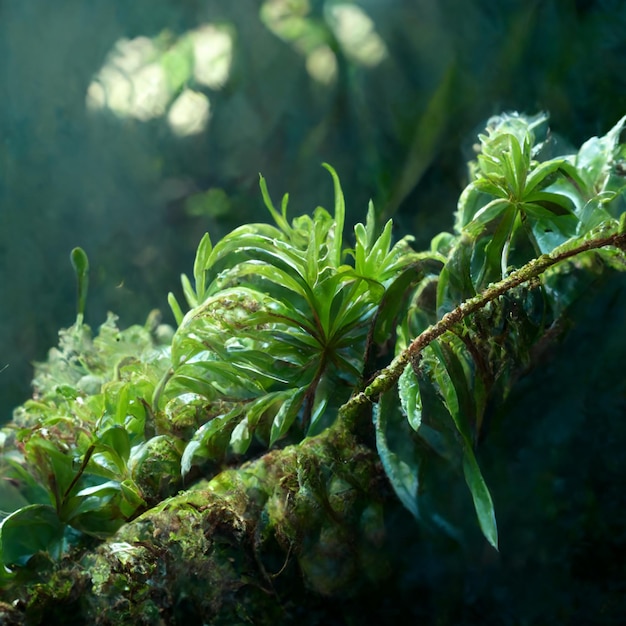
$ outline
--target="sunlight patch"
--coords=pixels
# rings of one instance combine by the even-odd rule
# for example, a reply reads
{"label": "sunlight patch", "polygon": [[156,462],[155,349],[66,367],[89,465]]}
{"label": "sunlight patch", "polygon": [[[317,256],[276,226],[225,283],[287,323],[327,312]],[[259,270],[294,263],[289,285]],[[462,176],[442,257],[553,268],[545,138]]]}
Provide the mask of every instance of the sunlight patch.
{"label": "sunlight patch", "polygon": [[207,96],[201,93],[189,89],[185,89],[172,105],[169,111],[167,118],[168,123],[173,133],[181,137],[202,133],[206,128],[211,115],[210,102]]}
{"label": "sunlight patch", "polygon": [[124,38],[116,42],[102,67],[87,89],[86,106],[89,111],[101,111],[108,110],[120,117],[131,118],[142,121],[165,117],[173,132],[181,136],[199,133],[206,128],[210,115],[210,104],[208,98],[192,87],[220,90],[229,79],[233,55],[233,36],[225,27],[206,24],[177,37],[167,30],[153,38],[139,37],[131,40]]}
{"label": "sunlight patch", "polygon": [[306,56],[306,69],[310,76],[315,80],[325,85],[330,85],[337,79],[338,69],[336,56],[329,46],[320,46]]}
{"label": "sunlight patch", "polygon": [[229,78],[233,53],[233,40],[231,35],[224,30],[219,29],[212,25],[207,25],[193,32],[194,72],[194,77],[197,82],[212,89],[221,89]]}
{"label": "sunlight patch", "polygon": [[328,9],[329,21],[330,25],[346,54],[354,61],[368,67],[375,67],[389,55],[384,42],[375,30],[374,22],[362,9],[355,5],[349,4],[336,4]]}

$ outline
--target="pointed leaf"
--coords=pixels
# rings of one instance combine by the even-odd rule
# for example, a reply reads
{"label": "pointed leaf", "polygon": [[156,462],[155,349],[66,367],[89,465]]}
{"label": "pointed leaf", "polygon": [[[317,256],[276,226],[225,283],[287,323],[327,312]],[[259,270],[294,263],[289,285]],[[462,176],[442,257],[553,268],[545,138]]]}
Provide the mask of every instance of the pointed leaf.
{"label": "pointed leaf", "polygon": [[334,237],[332,243],[330,256],[332,265],[337,268],[341,265],[343,235],[343,231],[345,219],[345,202],[339,179],[334,169],[328,163],[323,163],[323,167],[329,171],[333,180],[335,197],[334,228]]}
{"label": "pointed leaf", "polygon": [[412,428],[416,431],[420,428],[422,415],[422,405],[418,381],[411,364],[408,364],[398,381],[398,389],[402,410]]}
{"label": "pointed leaf", "polygon": [[398,409],[398,403],[393,392],[388,391],[382,394],[378,402],[373,406],[373,416],[376,438],[376,446],[385,472],[396,494],[402,503],[418,520],[421,518],[418,503],[419,467],[416,457],[401,455],[395,452],[390,447],[387,431],[401,429],[401,423],[406,421]]}
{"label": "pointed leaf", "polygon": [[485,482],[471,447],[466,447],[464,450],[463,468],[466,481],[471,493],[480,527],[485,537],[494,548],[498,549],[498,534],[494,508],[490,492]]}
{"label": "pointed leaf", "polygon": [[287,433],[297,416],[302,404],[307,389],[304,387],[293,391],[292,396],[285,400],[275,417],[272,423],[270,437],[270,447],[283,436]]}
{"label": "pointed leaf", "polygon": [[196,291],[199,300],[203,300],[205,292],[205,273],[208,266],[212,250],[212,244],[209,233],[205,233],[198,246],[193,268]]}

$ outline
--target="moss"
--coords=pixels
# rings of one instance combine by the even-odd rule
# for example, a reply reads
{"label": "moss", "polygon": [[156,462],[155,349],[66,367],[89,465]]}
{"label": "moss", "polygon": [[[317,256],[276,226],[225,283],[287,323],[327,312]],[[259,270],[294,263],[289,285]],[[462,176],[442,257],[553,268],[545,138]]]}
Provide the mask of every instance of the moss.
{"label": "moss", "polygon": [[129,469],[133,478],[139,489],[144,500],[149,504],[155,504],[176,493],[182,485],[182,480],[180,476],[180,460],[184,443],[180,440],[170,436],[160,435],[150,439],[142,445],[139,452],[129,461]]}
{"label": "moss", "polygon": [[355,595],[363,585],[388,574],[382,554],[386,540],[382,509],[387,490],[374,453],[347,436],[329,430],[323,435],[284,449],[274,451],[237,469],[226,470],[212,479],[168,499],[121,528],[114,537],[78,560],[78,566],[68,559],[59,565],[47,585],[32,586],[23,592],[32,600],[14,615],[14,624],[23,614],[29,624],[61,624],[69,606],[76,622],[105,626],[200,623],[212,625],[250,623],[256,625],[303,622],[298,607],[321,595],[330,599]]}
{"label": "moss", "polygon": [[4,602],[0,602],[0,623],[4,626],[24,626],[26,622],[24,615],[18,608]]}

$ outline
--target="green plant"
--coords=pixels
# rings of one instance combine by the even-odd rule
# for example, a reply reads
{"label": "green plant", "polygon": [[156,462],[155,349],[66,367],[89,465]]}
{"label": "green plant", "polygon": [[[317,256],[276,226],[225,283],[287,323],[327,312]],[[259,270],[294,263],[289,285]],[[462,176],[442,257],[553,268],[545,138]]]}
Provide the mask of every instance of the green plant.
{"label": "green plant", "polygon": [[545,147],[534,139],[537,126],[546,124],[546,116],[527,118],[516,115],[502,115],[489,121],[488,135],[482,135],[477,161],[470,163],[471,181],[459,200],[455,239],[444,233],[433,240],[433,248],[447,253],[447,260],[435,283],[430,278],[418,284],[400,333],[395,360],[362,392],[341,408],[345,416],[361,404],[375,401],[375,419],[378,448],[387,473],[400,499],[424,523],[432,522],[458,538],[458,533],[437,510],[437,500],[419,496],[436,477],[427,474],[441,472],[441,461],[460,469],[466,480],[483,533],[492,545],[497,546],[497,531],[493,503],[473,452],[483,433],[483,419],[487,403],[504,399],[516,375],[530,363],[530,352],[554,330],[584,288],[573,276],[565,261],[575,256],[578,265],[592,272],[596,257],[608,266],[625,270],[624,241],[626,182],[622,171],[626,149],[620,141],[626,118],[622,119],[603,139],[594,138],[584,144],[578,153],[542,161],[530,159]]}
{"label": "green plant", "polygon": [[292,430],[297,440],[320,432],[334,421],[338,409],[364,380],[368,349],[391,327],[398,311],[392,306],[383,306],[385,295],[395,293],[417,279],[419,263],[429,255],[418,255],[410,250],[407,238],[392,246],[391,221],[376,237],[374,211],[370,205],[366,224],[356,224],[354,248],[343,248],[344,200],[336,173],[327,166],[333,178],[336,198],[334,216],[318,207],[312,217],[300,216],[290,224],[287,219],[288,196],[284,196],[280,213],[274,208],[263,179],[261,183],[262,196],[277,226],[258,224],[239,227],[213,247],[207,234],[201,242],[194,267],[195,291],[185,275],[182,280],[186,299],[191,308],[185,317],[172,294],[169,301],[180,325],[172,341],[172,369],[164,391],[168,395],[194,393],[220,408],[218,414],[194,433],[183,455],[183,472],[187,472],[195,457],[219,457],[226,449],[238,454],[246,453],[254,435],[270,447]]}
{"label": "green plant", "polygon": [[[430,251],[415,253],[406,237],[393,245],[390,221],[378,235],[371,205],[365,223],[355,225],[352,248],[344,245],[344,200],[336,173],[329,167],[335,190],[334,216],[323,209],[288,221],[286,195],[277,211],[261,178],[261,193],[275,224],[242,225],[213,246],[208,234],[200,242],[194,266],[194,284],[183,275],[182,287],[189,309],[185,314],[173,294],[168,297],[178,326],[175,332],[151,316],[146,324],[119,331],[112,315],[94,338],[83,320],[88,262],[79,248],[72,253],[79,288],[77,323],[60,334],[60,344],[35,371],[35,396],[16,411],[13,424],[1,431],[3,472],[8,479],[0,492],[2,580],[5,584],[36,554],[46,551],[51,559],[88,539],[108,536],[129,520],[186,486],[199,474],[209,474],[259,451],[330,433],[367,431],[372,412],[376,447],[386,473],[401,502],[425,525],[464,541],[456,502],[447,502],[441,481],[465,480],[483,534],[494,547],[498,541],[494,504],[479,465],[481,445],[488,445],[487,406],[501,402],[536,350],[556,336],[569,308],[585,289],[585,277],[607,268],[626,269],[625,148],[621,140],[625,117],[605,137],[588,140],[577,154],[541,160],[549,143],[545,116],[503,115],[491,121],[470,170],[471,182],[459,201],[455,232],[435,236]],[[386,354],[396,355],[390,364],[376,372]]]}

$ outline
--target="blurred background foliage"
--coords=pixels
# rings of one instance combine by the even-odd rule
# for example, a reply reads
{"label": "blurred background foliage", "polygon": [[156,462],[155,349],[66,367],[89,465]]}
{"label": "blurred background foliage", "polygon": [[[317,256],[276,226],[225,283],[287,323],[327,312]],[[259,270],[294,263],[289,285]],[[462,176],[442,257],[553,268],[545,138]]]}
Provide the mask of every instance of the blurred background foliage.
{"label": "blurred background foliage", "polygon": [[310,211],[316,204],[331,206],[331,185],[319,164],[326,160],[338,170],[348,200],[348,223],[363,217],[370,196],[382,220],[394,216],[398,235],[415,233],[418,247],[425,246],[436,231],[449,228],[475,135],[487,117],[503,110],[550,111],[552,129],[576,146],[589,136],[605,133],[626,110],[626,4],[617,1],[483,0],[169,0],[64,0],[52,3],[27,0],[0,3],[0,347],[0,416],[0,422],[10,418],[12,408],[28,397],[32,359],[42,359],[61,328],[74,321],[76,288],[67,255],[76,244],[87,249],[93,270],[86,320],[98,326],[112,309],[126,325],[143,320],[154,307],[167,311],[165,293],[178,288],[178,273],[189,269],[199,238],[209,229],[214,241],[239,223],[266,219],[258,188],[258,172],[262,172],[276,196],[288,190],[294,212]]}

